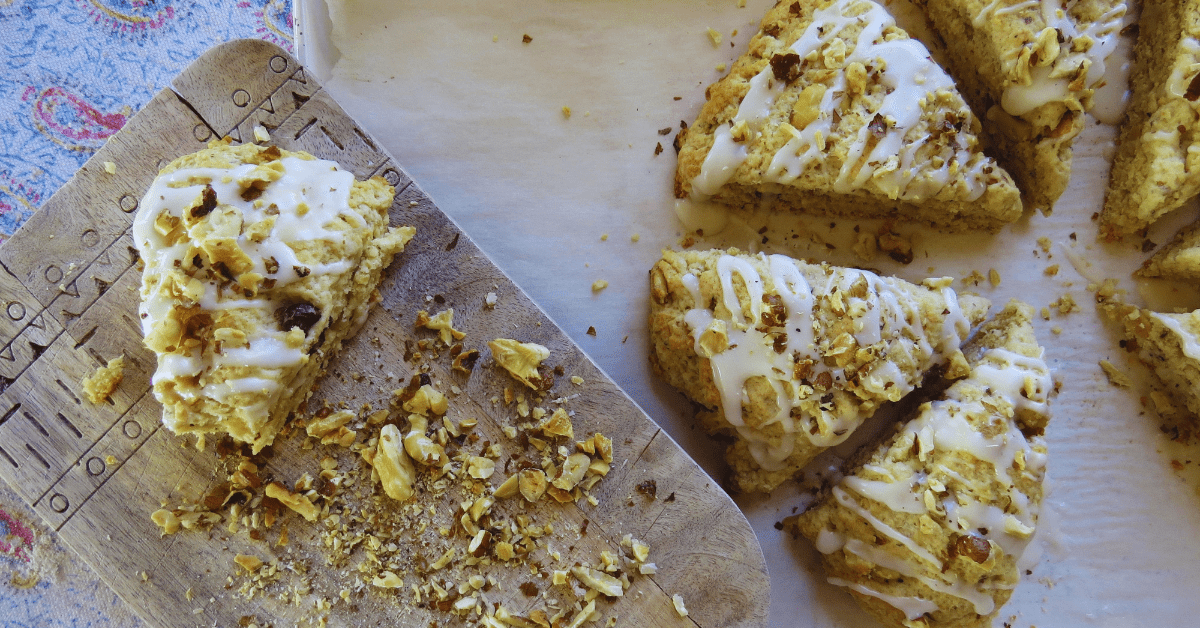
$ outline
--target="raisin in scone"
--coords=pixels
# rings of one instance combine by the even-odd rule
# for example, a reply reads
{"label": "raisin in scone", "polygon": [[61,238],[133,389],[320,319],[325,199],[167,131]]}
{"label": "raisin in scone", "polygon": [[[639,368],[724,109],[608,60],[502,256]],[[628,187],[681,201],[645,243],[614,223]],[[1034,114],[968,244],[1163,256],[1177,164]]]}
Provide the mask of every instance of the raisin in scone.
{"label": "raisin in scone", "polygon": [[918,285],[860,270],[807,263],[779,255],[748,255],[731,250],[666,252],[651,270],[651,361],[654,373],[712,412],[700,416],[710,431],[732,434],[736,439],[726,452],[735,485],[744,492],[767,492],[793,476],[822,451],[843,441],[884,403],[900,400],[922,382],[926,370],[953,357],[972,326],[983,319],[989,304],[984,298],[955,294],[947,277]]}
{"label": "raisin in scone", "polygon": [[707,102],[681,140],[675,184],[676,197],[704,202],[710,200],[736,208],[767,208],[856,217],[898,217],[952,230],[996,229],[1021,217],[1020,195],[1009,176],[979,149],[979,123],[942,69],[929,58],[928,50],[898,27],[884,8],[869,0],[781,0],[764,18],[760,29],[728,75],[707,89]]}
{"label": "raisin in scone", "polygon": [[1143,3],[1138,40],[1134,48],[1135,66],[1130,78],[1131,101],[1118,140],[1118,148],[1112,166],[1107,195],[1100,218],[1102,234],[1110,240],[1137,232],[1200,192],[1200,42],[1200,0],[1164,0]]}
{"label": "raisin in scone", "polygon": [[946,48],[948,67],[967,101],[981,117],[990,150],[1020,186],[1025,206],[1048,212],[1067,187],[1072,165],[1072,142],[1084,126],[1084,113],[1092,108],[1094,90],[1104,77],[1106,60],[1115,49],[1126,12],[1126,3],[1118,0],[1072,0],[1050,1],[1006,0],[913,0],[921,8]]}
{"label": "raisin in scone", "polygon": [[1169,242],[1162,247],[1150,258],[1145,262],[1137,274],[1144,277],[1161,277],[1170,279],[1191,280],[1200,279],[1200,222],[1183,229]]}
{"label": "raisin in scone", "polygon": [[1148,395],[1159,415],[1183,425],[1194,425],[1200,414],[1200,310],[1189,313],[1160,313],[1126,304],[1113,302],[1100,304],[1101,312],[1121,325],[1124,332],[1126,349],[1135,352],[1157,377],[1159,385]]}
{"label": "raisin in scone", "polygon": [[383,271],[414,234],[412,227],[389,228],[387,215],[395,192],[380,177],[360,182],[333,162],[270,147],[216,141],[203,150],[177,159],[163,169],[141,201],[133,228],[135,243],[145,264],[139,311],[146,345],[159,356],[152,391],[163,406],[163,423],[175,433],[226,433],[257,451],[270,444],[290,413],[307,398],[315,379],[344,340],[354,334],[365,321]]}
{"label": "raisin in scone", "polygon": [[1036,530],[1048,452],[1042,435],[1049,419],[1048,398],[1053,384],[1031,325],[1031,307],[1014,301],[979,331],[964,350],[971,368],[969,374],[952,385],[939,400],[922,404],[913,418],[860,461],[810,509],[786,520],[784,525],[813,541],[820,553],[830,583],[845,587],[862,607],[885,626],[916,628],[987,628],[1020,579],[1017,562]]}

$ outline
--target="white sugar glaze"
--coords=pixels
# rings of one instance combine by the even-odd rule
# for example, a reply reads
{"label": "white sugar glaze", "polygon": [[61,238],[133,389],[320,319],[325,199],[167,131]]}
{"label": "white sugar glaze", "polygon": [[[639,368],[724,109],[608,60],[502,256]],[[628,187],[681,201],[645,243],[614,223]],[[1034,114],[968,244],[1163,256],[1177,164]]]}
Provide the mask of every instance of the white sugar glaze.
{"label": "white sugar glaze", "polygon": [[[978,199],[986,189],[985,160],[977,157],[972,164],[971,154],[963,145],[944,155],[937,166],[929,159],[917,160],[917,152],[930,140],[930,135],[914,136],[908,132],[920,122],[923,106],[938,90],[953,90],[953,81],[929,57],[928,51],[914,39],[884,40],[884,31],[896,24],[884,8],[868,0],[840,0],[814,13],[812,23],[789,48],[803,59],[828,49],[844,29],[856,25],[863,26],[851,49],[845,52],[845,65],[855,62],[880,69],[881,81],[887,89],[876,112],[887,121],[885,132],[870,152],[864,156],[872,130],[864,124],[849,147],[848,154],[833,187],[842,194],[863,187],[873,176],[880,188],[892,198],[916,201],[934,196],[956,177],[962,177],[969,189],[968,200]],[[788,86],[776,80],[770,64],[749,80],[750,86],[730,124],[714,130],[714,143],[692,184],[694,191],[706,197],[716,194],[748,157],[747,145],[759,137],[777,99]],[[823,156],[833,131],[833,112],[841,103],[846,91],[844,68],[836,73],[833,85],[827,88],[820,103],[818,117],[801,129],[790,128],[793,137],[775,153],[764,176],[765,181],[787,184],[797,180],[812,163]],[[749,130],[749,138],[742,142],[734,141],[730,128],[744,122]],[[887,165],[880,169],[865,164]]]}
{"label": "white sugar glaze", "polygon": [[[785,435],[801,433],[813,444],[827,448],[843,441],[866,418],[856,407],[812,415],[800,410],[800,403],[811,391],[804,392],[794,375],[796,363],[812,359],[812,374],[829,373],[834,383],[844,381],[841,369],[826,366],[814,330],[815,294],[826,295],[841,290],[849,311],[857,312],[854,338],[860,348],[883,342],[898,343],[902,337],[919,355],[921,372],[957,349],[970,327],[952,290],[943,290],[949,313],[938,329],[925,330],[916,303],[892,285],[893,280],[855,269],[832,269],[821,286],[811,286],[795,261],[783,255],[760,255],[758,259],[768,270],[773,293],[779,297],[788,314],[780,326],[762,331],[764,280],[749,260],[723,254],[717,261],[717,274],[721,288],[720,303],[729,314],[729,320],[717,320],[701,298],[699,280],[689,272],[682,279],[697,306],[685,313],[685,321],[692,334],[696,353],[710,360],[714,382],[720,392],[721,408],[726,419],[747,441],[754,459],[765,470],[779,469],[794,449],[795,437],[770,439],[763,434],[764,427],[778,424]],[[906,377],[892,361],[882,360],[859,378],[864,389],[895,401],[914,388],[913,376]],[[745,390],[746,381],[760,376],[775,390],[777,413],[758,426],[748,426],[743,419],[742,404],[748,400]],[[701,341],[707,331],[719,329],[728,336],[727,348],[713,354]],[[739,276],[747,292],[749,319],[735,291],[734,276]],[[863,280],[868,290],[865,298],[849,296],[850,287]],[[777,347],[777,333],[786,334],[786,341]]]}
{"label": "white sugar glaze", "polygon": [[[348,207],[353,175],[330,161],[283,157],[283,176],[266,186],[257,200],[243,200],[239,180],[252,176],[257,164],[243,164],[228,168],[185,168],[158,177],[143,197],[133,225],[135,245],[151,270],[163,270],[178,266],[193,249],[194,233],[207,221],[196,221],[188,230],[188,237],[172,245],[155,228],[155,221],[164,211],[177,218],[202,194],[206,183],[216,192],[218,209],[242,220],[236,244],[254,262],[252,271],[274,280],[276,288],[298,280],[306,268],[308,276],[344,272],[350,268],[350,261],[311,265],[301,264],[292,245],[308,241],[332,241],[347,245],[343,232],[329,227],[339,218],[353,228],[363,227],[363,219]],[[308,360],[301,347],[291,346],[285,340],[286,332],[271,328],[248,334],[246,345],[202,354],[195,347],[186,354],[164,354],[152,381],[190,377],[200,378],[220,367],[262,367],[267,377]],[[237,309],[257,309],[272,315],[282,304],[264,296],[247,297],[240,291],[221,287],[218,279],[196,280],[201,288],[190,305],[210,311]],[[144,287],[141,307],[143,333],[148,334],[163,322],[180,303],[164,285],[170,273],[159,272],[159,284]],[[186,400],[202,394],[223,402],[233,393],[255,391],[282,392],[280,385],[258,376],[235,377],[194,390],[175,389]],[[248,236],[244,227],[273,217],[275,222],[266,237],[257,242]],[[268,401],[256,410],[265,412],[272,404]]]}
{"label": "white sugar glaze", "polygon": [[[1043,360],[995,347],[984,354],[973,367],[969,378],[950,387],[944,399],[925,406],[918,416],[902,428],[896,442],[913,442],[917,457],[899,468],[900,477],[878,465],[864,465],[861,470],[888,476],[886,480],[869,480],[850,474],[831,490],[834,499],[870,524],[879,534],[902,545],[907,552],[868,545],[827,528],[820,531],[815,546],[825,555],[842,550],[879,566],[919,580],[931,589],[969,601],[980,615],[989,613],[995,608],[990,590],[1010,586],[997,584],[975,586],[959,581],[953,572],[943,572],[944,562],[916,541],[890,526],[851,496],[851,492],[895,512],[942,518],[953,532],[981,537],[997,545],[1004,553],[1019,559],[1036,528],[1038,505],[1014,486],[1014,474],[1025,474],[1038,480],[1043,476],[1046,462],[1041,437],[1026,438],[1014,418],[1002,408],[1048,416],[1048,397],[1052,384],[1048,369]],[[964,489],[970,482],[933,455],[937,452],[961,452],[990,466],[1011,501],[1005,508],[980,501]],[[966,419],[968,415],[989,417],[994,435],[988,437]],[[940,500],[934,498],[931,488],[946,493]],[[935,579],[921,562],[934,567]]]}

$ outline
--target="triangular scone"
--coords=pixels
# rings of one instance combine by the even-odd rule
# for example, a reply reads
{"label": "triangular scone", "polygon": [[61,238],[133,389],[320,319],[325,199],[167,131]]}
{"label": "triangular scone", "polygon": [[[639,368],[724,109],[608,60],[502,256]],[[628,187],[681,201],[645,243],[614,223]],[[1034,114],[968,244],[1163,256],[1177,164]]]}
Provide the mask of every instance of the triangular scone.
{"label": "triangular scone", "polygon": [[1118,147],[1112,166],[1107,195],[1100,219],[1102,234],[1110,240],[1141,230],[1169,211],[1178,207],[1200,191],[1200,32],[1200,0],[1163,0],[1143,3],[1138,39],[1134,49],[1135,64],[1130,79],[1131,100],[1118,140]]}
{"label": "triangular scone", "polygon": [[863,452],[859,462],[809,510],[786,520],[784,525],[812,540],[820,552],[829,583],[846,587],[862,607],[885,626],[935,628],[988,627],[1019,581],[1018,560],[1035,531],[1042,497],[1047,451],[1042,434],[1049,419],[1048,399],[1053,383],[1030,324],[1032,309],[1015,301],[984,326],[964,350],[971,367],[968,376],[955,382],[938,401],[922,404],[915,416],[875,449]]}
{"label": "triangular scone", "polygon": [[393,189],[379,177],[360,182],[333,162],[313,159],[310,155],[248,144],[233,146],[219,140],[203,150],[176,160],[163,169],[142,200],[133,227],[134,240],[145,263],[140,311],[146,345],[159,356],[152,390],[163,406],[163,423],[175,433],[224,432],[258,451],[271,443],[289,414],[307,399],[315,379],[341,344],[365,322],[383,271],[414,234],[412,227],[388,228]]}
{"label": "triangular scone", "polygon": [[726,77],[708,88],[707,101],[697,119],[685,132],[679,154],[675,191],[677,198],[709,199],[734,207],[777,209],[860,217],[899,217],[953,230],[998,228],[1021,217],[1020,197],[1009,176],[979,150],[977,138],[979,124],[943,70],[930,59],[926,48],[897,27],[885,9],[870,0],[782,0],[765,16],[760,31]]}
{"label": "triangular scone", "polygon": [[727,432],[736,437],[726,453],[736,484],[744,492],[767,492],[793,476],[822,451],[841,442],[882,404],[899,400],[919,385],[928,369],[955,356],[970,328],[985,316],[989,303],[980,297],[955,295],[946,277],[918,285],[860,270],[805,263],[780,255],[747,255],[734,251],[666,252],[651,270],[651,364],[657,375],[712,412],[706,415],[709,431]]}
{"label": "triangular scone", "polygon": [[1158,250],[1152,257],[1147,260],[1136,274],[1146,277],[1160,277],[1172,279],[1200,279],[1200,222],[1181,230],[1173,239]]}
{"label": "triangular scone", "polygon": [[1161,386],[1148,395],[1159,415],[1177,422],[1181,426],[1196,426],[1196,417],[1200,417],[1200,310],[1184,314],[1160,313],[1121,303],[1106,303],[1099,306],[1107,317],[1120,323],[1124,329],[1126,349],[1137,354],[1156,376]]}
{"label": "triangular scone", "polygon": [[1106,59],[1116,46],[1126,7],[1121,0],[915,0],[946,47],[948,68],[957,81],[962,94],[981,117],[991,150],[1020,186],[1025,207],[1048,212],[1067,187],[1072,161],[1071,143],[1084,127],[1084,112],[1092,108],[1094,87],[1103,79]]}

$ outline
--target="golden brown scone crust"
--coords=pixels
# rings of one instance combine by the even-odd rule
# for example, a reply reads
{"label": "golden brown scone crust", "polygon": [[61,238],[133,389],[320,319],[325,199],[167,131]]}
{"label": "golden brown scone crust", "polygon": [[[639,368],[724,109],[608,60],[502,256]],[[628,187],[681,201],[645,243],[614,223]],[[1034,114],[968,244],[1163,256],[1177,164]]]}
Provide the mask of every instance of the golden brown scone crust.
{"label": "golden brown scone crust", "polygon": [[[1046,447],[1040,436],[1049,418],[1045,403],[1052,385],[1031,325],[1032,308],[1015,300],[986,325],[964,349],[972,370],[968,376],[955,382],[940,400],[923,404],[906,426],[861,457],[842,480],[804,513],[785,520],[785,526],[817,543],[827,575],[833,583],[845,586],[862,608],[887,627],[976,628],[988,627],[1019,581],[1017,561],[1034,529],[1042,496]],[[993,381],[979,369],[1016,365],[1027,376],[1021,389],[1002,392],[993,388]],[[973,438],[986,439],[978,449],[955,446]],[[988,461],[989,451],[1011,451]],[[959,436],[964,431],[976,431],[976,436]]]}
{"label": "golden brown scone crust", "polygon": [[[917,163],[943,163],[947,145],[965,147],[971,154],[969,165],[957,164],[951,181],[932,196],[905,200],[872,177],[856,189],[838,191],[836,182],[848,157],[850,144],[875,120],[883,95],[890,90],[872,68],[863,83],[845,98],[836,113],[836,132],[830,133],[821,156],[794,181],[780,184],[766,174],[773,158],[793,136],[789,126],[802,130],[817,114],[819,95],[836,86],[837,75],[847,75],[847,84],[858,85],[841,55],[828,52],[833,45],[853,48],[862,25],[848,27],[814,56],[795,67],[801,70],[774,103],[760,136],[746,142],[748,157],[712,198],[733,208],[752,209],[760,207],[835,216],[870,217],[896,217],[954,231],[974,229],[995,230],[1021,216],[1020,195],[1007,173],[983,154],[976,142],[980,124],[955,90],[939,90],[925,105],[920,123],[905,136],[911,142],[927,133],[935,139],[917,153]],[[804,35],[816,11],[832,4],[829,0],[781,1],[766,14],[746,53],[736,61],[729,74],[706,90],[707,100],[695,122],[682,135],[675,181],[676,197],[686,198],[693,193],[693,184],[713,146],[716,131],[733,120],[755,77],[791,51],[790,46]],[[973,200],[962,172],[980,161],[986,186],[981,197]],[[893,25],[884,30],[883,40],[908,40],[908,34]],[[873,162],[861,166],[868,169],[884,167]]]}
{"label": "golden brown scone crust", "polygon": [[1193,0],[1165,0],[1144,3],[1134,55],[1134,69],[1130,77],[1131,98],[1121,130],[1101,219],[1102,236],[1114,239],[1142,230],[1164,214],[1182,205],[1200,190],[1200,86],[1196,64],[1200,62],[1200,2]]}
{"label": "golden brown scone crust", "polygon": [[[317,184],[288,174],[288,164],[314,164],[313,177],[332,172],[333,162],[318,162],[310,155],[250,144],[235,145],[217,140],[201,151],[179,158],[164,168],[143,202],[133,232],[144,262],[141,312],[146,345],[158,354],[159,366],[152,391],[164,407],[163,423],[175,433],[224,433],[259,450],[270,444],[288,416],[309,396],[314,381],[344,340],[353,335],[365,320],[384,270],[415,233],[411,227],[388,228],[393,189],[380,178],[357,182],[343,172],[338,180],[350,185],[343,209],[323,210],[324,190],[275,195],[273,186]],[[239,167],[253,169],[235,179],[229,172]]]}

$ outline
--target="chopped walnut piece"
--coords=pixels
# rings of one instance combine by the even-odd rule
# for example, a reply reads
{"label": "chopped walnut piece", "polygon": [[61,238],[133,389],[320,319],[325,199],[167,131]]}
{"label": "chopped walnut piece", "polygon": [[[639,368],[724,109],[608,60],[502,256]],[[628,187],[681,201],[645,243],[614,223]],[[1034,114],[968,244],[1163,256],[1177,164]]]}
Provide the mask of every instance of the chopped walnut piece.
{"label": "chopped walnut piece", "polygon": [[552,414],[538,427],[544,434],[554,437],[558,437],[573,438],[574,434],[572,424],[569,416],[565,410],[561,408],[556,408]]}
{"label": "chopped walnut piece", "polygon": [[1122,388],[1131,388],[1134,382],[1129,376],[1107,360],[1100,360],[1099,364],[1112,385]]}
{"label": "chopped walnut piece", "polygon": [[180,520],[173,512],[164,509],[160,509],[151,514],[152,521],[161,528],[161,535],[166,535],[173,534],[179,530],[181,526]]}
{"label": "chopped walnut piece", "polygon": [[488,458],[477,456],[473,456],[468,460],[467,471],[469,476],[478,479],[489,479],[494,472],[495,468],[495,462]]}
{"label": "chopped walnut piece", "polygon": [[612,597],[619,597],[623,595],[624,591],[622,584],[617,578],[598,570],[582,566],[577,566],[572,568],[571,572],[582,584],[604,595]]}
{"label": "chopped walnut piece", "polygon": [[266,486],[265,492],[266,496],[277,500],[285,506],[301,515],[308,521],[315,521],[320,510],[309,500],[307,496],[291,492],[279,482],[272,482]]}
{"label": "chopped walnut piece", "polygon": [[519,474],[514,474],[508,478],[499,486],[494,490],[493,496],[499,499],[503,499],[517,495],[519,491]]}
{"label": "chopped walnut piece", "polygon": [[384,571],[372,579],[372,585],[382,588],[402,588],[404,585],[403,579],[390,571]]}
{"label": "chopped walnut piece", "polygon": [[558,475],[552,483],[553,486],[564,491],[569,491],[575,487],[583,478],[589,467],[591,460],[587,454],[581,453],[574,453],[567,457],[562,466]]}
{"label": "chopped walnut piece", "polygon": [[455,340],[461,340],[467,335],[453,327],[454,311],[452,307],[431,317],[426,311],[422,310],[418,312],[416,325],[424,327],[438,332],[440,340],[448,346]]}
{"label": "chopped walnut piece", "polygon": [[436,415],[443,415],[448,409],[448,402],[445,395],[431,386],[427,384],[421,386],[412,397],[402,403],[402,408],[407,411],[425,416],[431,412]]}
{"label": "chopped walnut piece", "polygon": [[595,433],[593,437],[596,451],[603,461],[611,464],[613,461],[613,448],[611,439],[599,433]]}
{"label": "chopped walnut piece", "polygon": [[105,402],[123,379],[124,356],[122,355],[108,361],[106,365],[98,368],[89,376],[83,379],[81,383],[83,387],[85,397],[93,404],[99,404]]}
{"label": "chopped walnut piece", "polygon": [[672,597],[672,603],[678,615],[682,617],[688,616],[688,611],[684,604],[684,598],[679,594],[674,594]]}
{"label": "chopped walnut piece", "polygon": [[263,561],[255,556],[249,555],[237,554],[234,559],[234,562],[243,568],[248,573],[253,573],[263,566]]}
{"label": "chopped walnut piece", "polygon": [[425,466],[435,467],[439,469],[443,468],[449,461],[442,446],[435,442],[426,434],[427,426],[426,418],[416,413],[408,416],[409,430],[405,435],[403,441],[405,452],[415,461]]}
{"label": "chopped walnut piece", "polygon": [[544,472],[539,469],[524,469],[518,475],[518,485],[520,493],[528,502],[535,502],[543,496],[548,486],[547,480]]}
{"label": "chopped walnut piece", "polygon": [[356,415],[352,411],[342,410],[321,418],[315,419],[306,426],[306,433],[310,436],[320,439],[321,444],[338,444],[344,447],[349,447],[355,440],[357,433],[345,427]]}
{"label": "chopped walnut piece", "polygon": [[488,342],[497,363],[508,371],[514,377],[531,388],[536,389],[540,388],[534,381],[540,381],[541,377],[538,372],[538,368],[545,359],[549,357],[550,351],[544,346],[534,343],[523,343],[510,339],[499,338]]}
{"label": "chopped walnut piece", "polygon": [[405,451],[398,428],[393,424],[387,424],[381,430],[377,446],[374,450],[364,449],[362,453],[367,462],[373,466],[379,477],[385,493],[390,497],[403,502],[413,497],[416,472],[411,460]]}

